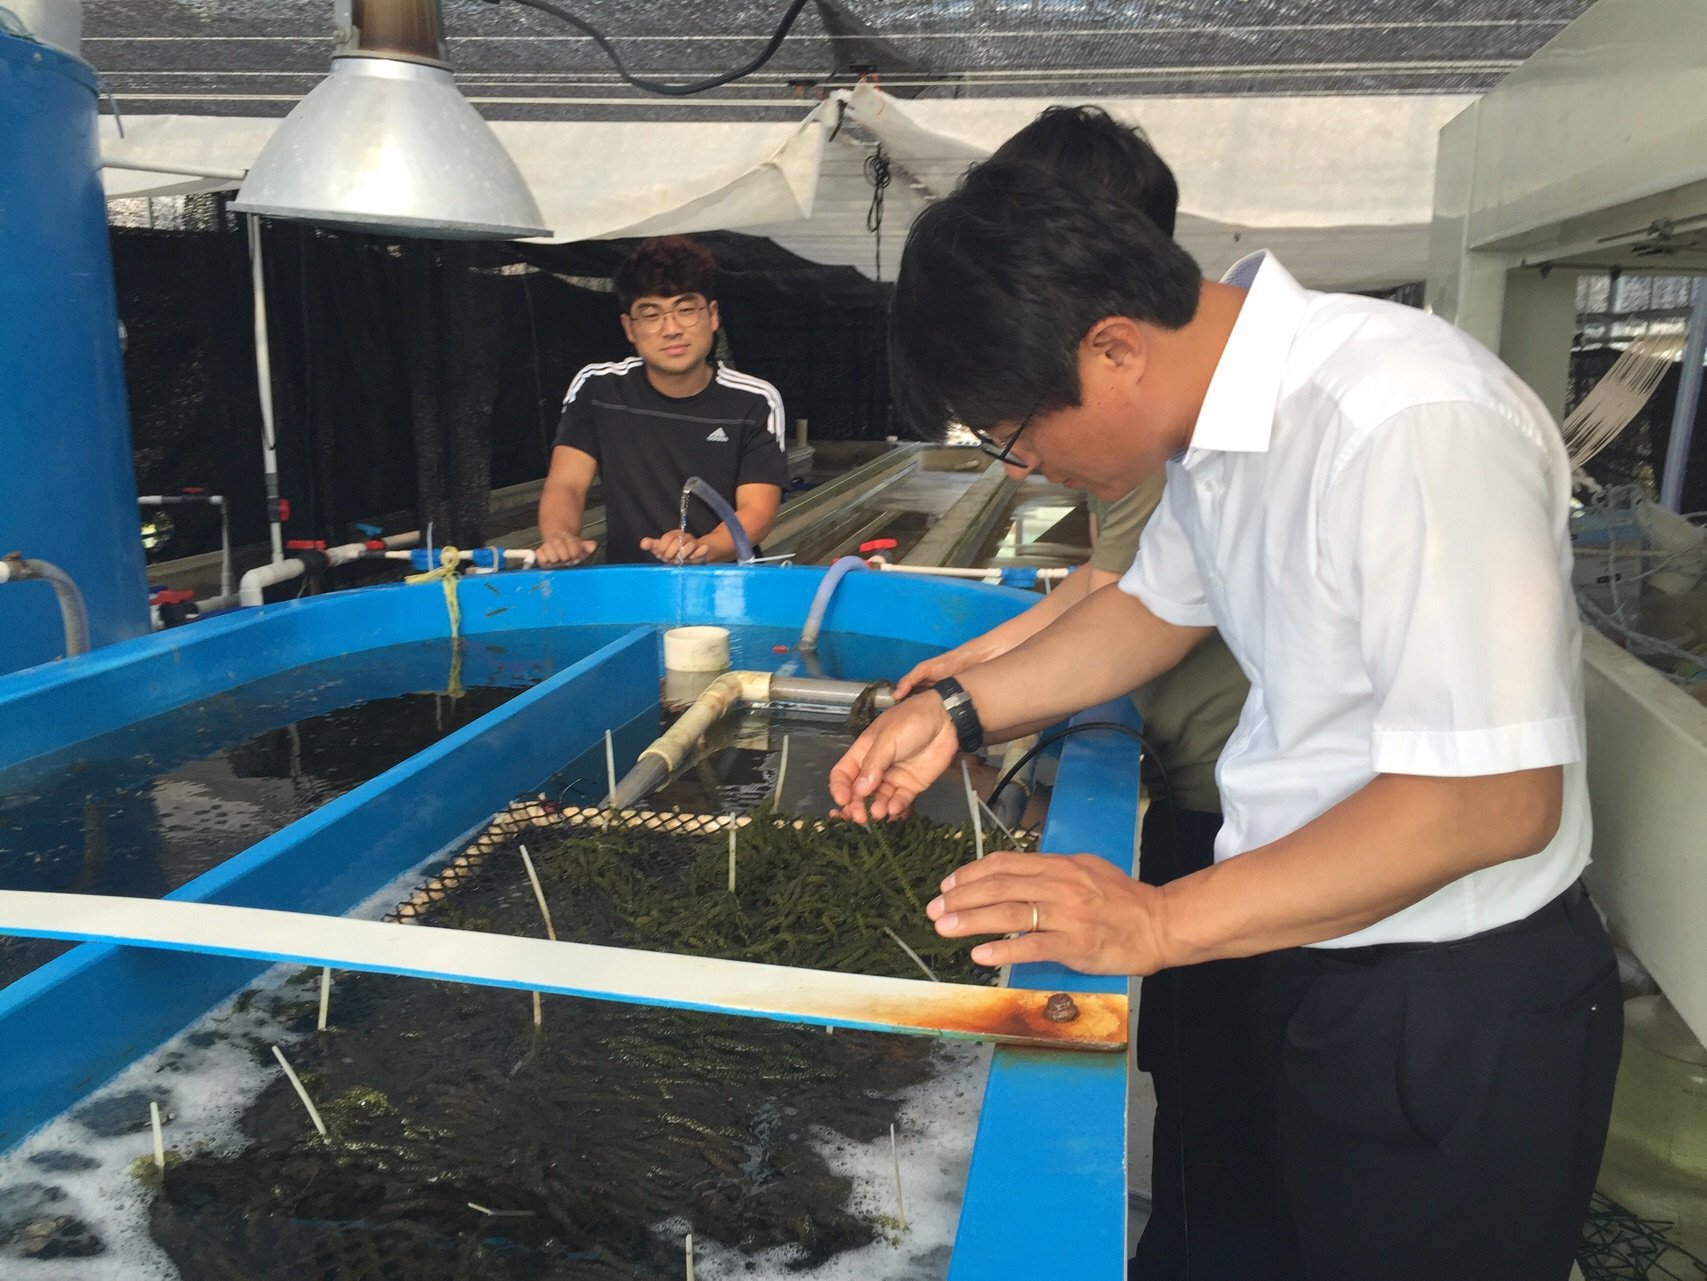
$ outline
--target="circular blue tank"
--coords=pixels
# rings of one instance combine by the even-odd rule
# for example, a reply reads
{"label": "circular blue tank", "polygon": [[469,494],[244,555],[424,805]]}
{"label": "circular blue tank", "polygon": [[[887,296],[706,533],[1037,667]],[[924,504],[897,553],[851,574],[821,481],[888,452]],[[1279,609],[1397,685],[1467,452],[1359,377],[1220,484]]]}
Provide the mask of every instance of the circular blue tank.
{"label": "circular blue tank", "polygon": [[[28,40],[0,35],[0,451],[0,556],[13,552],[58,565],[79,585],[87,606],[92,647],[139,635],[150,629],[104,196],[98,174],[96,78],[81,60]],[[0,673],[64,656],[65,644],[59,605],[49,584],[31,581],[0,584]]]}

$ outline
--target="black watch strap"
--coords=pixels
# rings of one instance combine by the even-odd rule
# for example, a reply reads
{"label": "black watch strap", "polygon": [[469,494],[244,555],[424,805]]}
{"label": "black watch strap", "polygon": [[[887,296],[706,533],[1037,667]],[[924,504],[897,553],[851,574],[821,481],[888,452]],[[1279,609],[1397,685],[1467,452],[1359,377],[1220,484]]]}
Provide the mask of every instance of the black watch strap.
{"label": "black watch strap", "polygon": [[968,693],[958,680],[951,677],[937,681],[930,688],[942,698],[944,707],[956,732],[961,752],[971,753],[979,751],[984,746],[984,729]]}

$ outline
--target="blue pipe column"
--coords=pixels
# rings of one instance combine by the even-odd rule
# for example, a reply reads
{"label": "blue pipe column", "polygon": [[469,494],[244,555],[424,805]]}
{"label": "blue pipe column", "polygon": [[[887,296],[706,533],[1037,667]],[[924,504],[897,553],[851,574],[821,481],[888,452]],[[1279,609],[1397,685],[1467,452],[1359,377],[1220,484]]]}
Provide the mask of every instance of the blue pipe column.
{"label": "blue pipe column", "polygon": [[[92,68],[75,57],[30,40],[0,34],[0,280],[0,556],[15,551],[60,566],[78,586],[88,608],[91,647],[147,633],[149,619],[105,202],[98,171],[97,82]],[[62,657],[66,651],[60,608],[48,583],[26,582],[0,586],[0,674]]]}

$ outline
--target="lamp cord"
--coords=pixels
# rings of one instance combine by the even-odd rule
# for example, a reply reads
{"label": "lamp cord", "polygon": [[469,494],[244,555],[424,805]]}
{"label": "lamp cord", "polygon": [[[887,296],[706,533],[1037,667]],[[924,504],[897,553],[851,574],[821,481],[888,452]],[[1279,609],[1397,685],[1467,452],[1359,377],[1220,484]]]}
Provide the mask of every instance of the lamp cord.
{"label": "lamp cord", "polygon": [[793,0],[762,52],[748,63],[734,70],[700,81],[673,84],[634,75],[628,70],[611,42],[588,22],[548,0],[514,0],[516,2],[552,15],[586,35],[605,53],[624,82],[646,91],[669,96],[689,96],[732,82],[761,68],[777,51],[807,0]]}

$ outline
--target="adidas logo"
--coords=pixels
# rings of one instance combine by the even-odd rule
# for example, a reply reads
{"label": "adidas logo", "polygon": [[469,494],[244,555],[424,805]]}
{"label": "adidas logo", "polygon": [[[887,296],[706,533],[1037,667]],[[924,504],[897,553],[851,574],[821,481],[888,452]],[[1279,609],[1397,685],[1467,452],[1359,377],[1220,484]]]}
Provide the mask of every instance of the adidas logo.
{"label": "adidas logo", "polygon": [[715,428],[706,438],[707,442],[727,443],[729,439],[723,428],[720,426]]}

